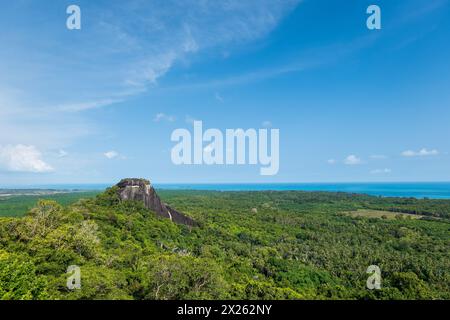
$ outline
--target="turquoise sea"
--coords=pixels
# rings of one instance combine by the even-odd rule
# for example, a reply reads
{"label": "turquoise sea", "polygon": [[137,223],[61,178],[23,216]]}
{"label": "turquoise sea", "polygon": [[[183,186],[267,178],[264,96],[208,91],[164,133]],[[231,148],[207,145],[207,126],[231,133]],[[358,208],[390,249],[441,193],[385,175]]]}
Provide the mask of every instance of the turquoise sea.
{"label": "turquoise sea", "polygon": [[[450,182],[427,182],[413,183],[408,183],[278,183],[268,184],[246,183],[203,184],[154,184],[156,189],[185,190],[206,190],[229,191],[251,191],[274,190],[330,191],[334,191],[365,194],[390,197],[410,197],[421,198],[450,199]],[[70,184],[25,186],[15,187],[9,186],[9,188],[15,188],[52,189],[85,190],[102,190],[112,185],[112,184]]]}
{"label": "turquoise sea", "polygon": [[450,183],[280,183],[278,184],[196,184],[192,185],[186,184],[177,184],[155,185],[156,188],[167,189],[182,189],[205,190],[234,191],[250,191],[273,190],[290,190],[313,191],[331,191],[368,194],[371,195],[391,197],[408,197],[423,198],[450,199]]}

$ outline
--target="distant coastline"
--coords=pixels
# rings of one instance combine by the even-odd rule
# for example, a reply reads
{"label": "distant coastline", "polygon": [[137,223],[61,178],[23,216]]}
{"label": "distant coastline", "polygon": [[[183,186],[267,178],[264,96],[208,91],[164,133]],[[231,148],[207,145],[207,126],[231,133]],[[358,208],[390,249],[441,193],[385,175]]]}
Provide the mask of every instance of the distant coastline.
{"label": "distant coastline", "polygon": [[[388,197],[408,197],[438,199],[450,199],[450,182],[402,182],[376,183],[371,183],[219,183],[213,184],[203,183],[199,184],[179,183],[154,183],[155,189],[166,190],[198,190],[221,191],[266,191],[270,190],[277,191],[317,191],[340,192],[354,193]],[[112,185],[112,184],[66,184],[44,185],[20,186],[0,186],[0,190],[13,189],[30,189],[61,190],[80,191],[103,190]]]}

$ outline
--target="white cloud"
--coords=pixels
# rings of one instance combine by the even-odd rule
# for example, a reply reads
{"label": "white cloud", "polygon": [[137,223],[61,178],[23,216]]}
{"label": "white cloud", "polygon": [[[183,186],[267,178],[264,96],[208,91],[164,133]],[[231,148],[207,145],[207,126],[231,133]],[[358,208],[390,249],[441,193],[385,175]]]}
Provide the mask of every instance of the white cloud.
{"label": "white cloud", "polygon": [[370,173],[373,174],[388,174],[392,172],[392,170],[388,168],[383,168],[385,169],[376,169],[371,171]]}
{"label": "white cloud", "polygon": [[344,161],[345,164],[348,165],[358,165],[362,163],[362,160],[360,158],[355,155],[349,155]]}
{"label": "white cloud", "polygon": [[401,155],[405,157],[419,157],[430,156],[434,156],[439,154],[439,151],[435,149],[431,150],[425,149],[427,148],[423,148],[417,152],[412,150],[403,151]]}
{"label": "white cloud", "polygon": [[336,160],[334,159],[331,159],[327,160],[327,163],[332,165],[335,164],[336,164]]}
{"label": "white cloud", "polygon": [[113,159],[119,157],[119,153],[115,151],[112,150],[112,151],[105,152],[103,155],[107,158],[109,159]]}
{"label": "white cloud", "polygon": [[53,168],[48,164],[42,160],[42,155],[40,151],[34,146],[28,146],[20,144],[16,145],[9,145],[2,147],[0,145],[0,167],[2,167],[8,171],[17,172],[28,172],[41,173],[53,171]]}
{"label": "white cloud", "polygon": [[155,117],[153,121],[155,122],[159,122],[164,120],[167,121],[171,122],[175,121],[175,117],[170,115],[168,115],[164,113],[158,113]]}

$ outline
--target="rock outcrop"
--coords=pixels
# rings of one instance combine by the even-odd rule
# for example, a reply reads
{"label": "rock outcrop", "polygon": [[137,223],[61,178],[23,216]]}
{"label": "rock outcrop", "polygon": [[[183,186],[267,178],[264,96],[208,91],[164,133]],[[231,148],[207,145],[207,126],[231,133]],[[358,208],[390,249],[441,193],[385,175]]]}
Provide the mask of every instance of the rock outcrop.
{"label": "rock outcrop", "polygon": [[167,218],[176,223],[191,226],[197,226],[197,223],[191,218],[163,203],[152,186],[151,185],[150,181],[143,179],[128,178],[122,180],[117,184],[119,196],[121,200],[129,200],[140,201],[144,203],[145,207],[155,212],[159,216]]}

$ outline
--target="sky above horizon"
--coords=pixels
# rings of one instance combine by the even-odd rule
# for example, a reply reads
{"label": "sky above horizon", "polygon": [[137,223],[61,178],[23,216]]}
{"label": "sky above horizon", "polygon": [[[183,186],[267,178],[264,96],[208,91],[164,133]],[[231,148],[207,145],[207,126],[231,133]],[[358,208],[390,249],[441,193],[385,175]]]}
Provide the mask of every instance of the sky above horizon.
{"label": "sky above horizon", "polygon": [[[0,186],[69,183],[113,183],[125,177],[145,177],[156,183],[300,182],[450,181],[450,0],[354,0],[242,0],[209,1],[205,0],[47,1],[18,0],[1,3],[0,20]],[[171,133],[178,128],[192,129],[193,120],[201,120],[205,128],[217,128],[224,131],[229,128],[274,128],[280,130],[280,167],[277,176],[260,176],[260,165],[174,165],[171,160]],[[372,4],[381,6],[382,30],[368,30],[366,8]],[[66,8],[74,3],[81,8],[81,30],[68,30]]]}

